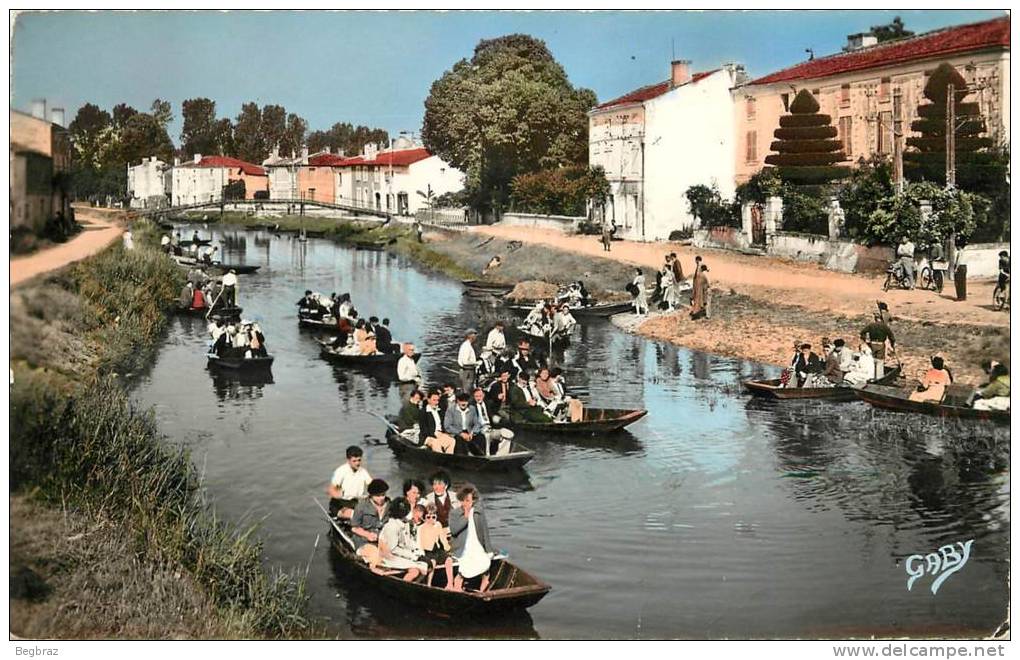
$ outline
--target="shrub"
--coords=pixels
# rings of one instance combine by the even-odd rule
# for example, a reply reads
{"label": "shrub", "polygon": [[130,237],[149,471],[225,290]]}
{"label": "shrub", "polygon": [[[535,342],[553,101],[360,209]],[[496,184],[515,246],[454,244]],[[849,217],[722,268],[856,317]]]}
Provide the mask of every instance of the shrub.
{"label": "shrub", "polygon": [[894,194],[891,165],[887,161],[876,157],[862,164],[852,172],[851,177],[843,183],[838,192],[838,198],[845,215],[844,231],[849,238],[866,238],[868,234],[869,216],[878,209],[881,202]]}
{"label": "shrub", "polygon": [[699,184],[689,187],[684,193],[688,202],[690,213],[701,220],[702,224],[707,227],[724,226],[740,226],[739,210],[735,210],[734,204],[724,201],[714,183],[711,187]]}
{"label": "shrub", "polygon": [[828,235],[828,214],[824,196],[790,186],[783,193],[783,221],[782,230],[787,231],[793,231],[824,235]]}
{"label": "shrub", "polygon": [[823,184],[833,180],[844,178],[850,174],[850,167],[833,165],[846,160],[840,141],[836,139],[836,130],[831,125],[831,116],[819,114],[819,103],[807,89],[801,89],[789,107],[790,114],[780,118],[780,127],[773,132],[777,140],[770,145],[776,153],[766,155],[765,163],[778,166],[778,174],[783,181],[793,184],[808,185]]}
{"label": "shrub", "polygon": [[586,215],[589,200],[603,202],[609,194],[609,184],[601,167],[589,168],[578,166],[572,166],[518,175],[511,182],[511,199],[515,210],[532,213],[577,216]]}

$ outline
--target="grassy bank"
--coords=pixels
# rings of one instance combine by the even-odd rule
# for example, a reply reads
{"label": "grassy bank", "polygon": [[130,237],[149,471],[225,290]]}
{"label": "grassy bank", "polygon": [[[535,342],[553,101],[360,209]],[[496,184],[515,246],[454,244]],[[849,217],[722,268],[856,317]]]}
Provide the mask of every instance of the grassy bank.
{"label": "grassy bank", "polygon": [[[281,573],[267,574],[251,529],[239,530],[218,520],[203,500],[198,475],[187,453],[164,442],[150,413],[134,409],[123,387],[123,378],[148,363],[184,276],[171,260],[148,246],[159,233],[141,224],[134,228],[137,250],[125,251],[119,244],[39,283],[11,292],[11,350],[14,375],[10,407],[10,464],[12,507],[34,513],[12,517],[12,575],[23,575],[26,588],[12,592],[12,633],[43,637],[292,637],[316,634],[305,615],[303,583]],[[34,525],[39,516],[60,517],[62,524]],[[64,626],[70,613],[78,625]]]}

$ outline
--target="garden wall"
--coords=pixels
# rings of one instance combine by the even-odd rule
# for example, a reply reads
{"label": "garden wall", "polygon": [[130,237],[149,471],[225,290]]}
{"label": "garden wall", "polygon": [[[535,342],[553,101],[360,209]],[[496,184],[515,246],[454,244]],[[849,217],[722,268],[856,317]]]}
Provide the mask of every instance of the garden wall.
{"label": "garden wall", "polygon": [[969,245],[959,254],[959,263],[968,265],[968,278],[975,278],[996,277],[998,273],[998,253],[1003,250],[1010,251],[1010,243],[986,243]]}
{"label": "garden wall", "polygon": [[507,226],[532,227],[532,228],[551,229],[568,233],[576,231],[578,224],[587,219],[583,216],[568,216],[515,213],[504,213],[500,224]]}
{"label": "garden wall", "polygon": [[745,234],[738,228],[720,226],[694,230],[692,236],[692,244],[696,247],[741,250],[749,247],[749,242]]}

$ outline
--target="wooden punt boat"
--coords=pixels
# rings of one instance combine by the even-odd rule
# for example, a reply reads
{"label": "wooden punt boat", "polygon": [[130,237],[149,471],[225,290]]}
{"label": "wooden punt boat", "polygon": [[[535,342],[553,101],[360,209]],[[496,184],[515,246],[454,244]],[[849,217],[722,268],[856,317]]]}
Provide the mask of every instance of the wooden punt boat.
{"label": "wooden punt boat", "polygon": [[[398,352],[364,356],[360,355],[345,355],[335,352],[327,345],[320,342],[320,355],[331,363],[344,366],[372,368],[383,367],[395,367],[402,354]],[[412,356],[416,362],[420,359],[421,353],[416,353]]]}
{"label": "wooden punt boat", "polygon": [[[822,399],[835,402],[847,402],[856,400],[855,388],[849,387],[840,387],[802,388],[792,387],[784,388],[780,386],[780,379],[770,379],[757,381],[752,380],[743,382],[745,388],[755,395],[783,400],[802,399]],[[882,379],[869,381],[871,383],[886,385],[892,385],[899,377],[901,368],[898,366],[885,374]]]}
{"label": "wooden punt boat", "polygon": [[212,238],[208,239],[202,239],[194,240],[190,239],[186,240],[180,240],[179,245],[183,247],[187,247],[192,245],[203,246],[209,246],[212,242]]}
{"label": "wooden punt boat", "polygon": [[504,283],[487,282],[479,280],[462,280],[462,283],[465,287],[467,291],[472,293],[487,294],[495,296],[501,296],[505,295],[514,289],[516,285]]}
{"label": "wooden punt boat", "polygon": [[[633,304],[628,301],[624,302],[601,303],[593,305],[576,307],[570,307],[571,315],[577,319],[590,318],[607,318],[616,314],[625,313],[629,312],[633,310]],[[517,304],[507,306],[512,311],[523,313],[528,313],[534,309],[534,305]]]}
{"label": "wooden punt boat", "polygon": [[398,456],[437,466],[476,471],[508,471],[520,469],[534,457],[534,452],[513,440],[510,453],[500,456],[483,456],[451,454],[436,452],[413,443],[389,428],[386,433],[387,444]]}
{"label": "wooden punt boat", "polygon": [[549,423],[539,423],[525,422],[511,418],[506,422],[506,426],[516,431],[523,431],[539,433],[576,434],[602,434],[618,431],[639,420],[647,414],[647,410],[585,408],[583,412],[583,418],[580,422]]}
{"label": "wooden punt boat", "polygon": [[246,357],[220,357],[212,353],[207,354],[208,366],[223,369],[246,371],[253,371],[266,370],[270,368],[274,360],[273,356],[245,358]]}
{"label": "wooden punt boat", "polygon": [[[233,269],[236,274],[252,274],[258,271],[262,267],[258,265],[230,264],[228,263],[215,263],[207,266],[213,270],[226,273]],[[202,266],[202,264],[197,265]]]}
{"label": "wooden punt boat", "polygon": [[321,318],[315,318],[299,314],[298,319],[299,327],[320,330],[324,332],[339,332],[339,328],[335,320],[325,321]]}
{"label": "wooden punt boat", "polygon": [[207,307],[202,308],[184,307],[178,306],[177,311],[181,314],[204,318],[208,315],[209,319],[221,319],[225,320],[240,319],[242,308],[238,306],[230,307],[223,306],[216,308],[210,313]]}
{"label": "wooden punt boat", "polygon": [[570,341],[569,335],[558,334],[553,337],[551,341],[549,336],[546,335],[536,334],[519,326],[515,329],[523,336],[531,340],[532,345],[537,346],[557,348],[564,348],[570,345]]}
{"label": "wooden punt boat", "polygon": [[[373,590],[398,600],[408,607],[425,611],[456,616],[490,616],[497,613],[525,609],[537,604],[552,588],[502,556],[494,557],[489,570],[490,586],[485,592],[446,590],[443,586],[427,586],[423,577],[413,582],[404,582],[401,574],[383,575],[373,572],[363,560],[355,553],[350,531],[323,510],[331,526],[330,535],[331,543],[340,560],[353,576],[363,581]],[[442,582],[442,571],[438,571],[435,585]]]}
{"label": "wooden punt boat", "polygon": [[910,412],[952,418],[981,420],[1004,424],[1010,424],[1010,411],[991,411],[977,410],[965,404],[972,389],[965,386],[949,385],[946,395],[941,403],[912,401],[909,399],[912,389],[872,384],[855,391],[858,398],[876,407],[901,412]]}

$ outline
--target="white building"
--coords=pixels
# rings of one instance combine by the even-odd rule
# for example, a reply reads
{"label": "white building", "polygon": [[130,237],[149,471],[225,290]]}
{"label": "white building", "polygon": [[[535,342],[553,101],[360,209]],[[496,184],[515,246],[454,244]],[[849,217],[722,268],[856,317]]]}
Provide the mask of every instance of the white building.
{"label": "white building", "polygon": [[611,191],[605,214],[616,223],[620,237],[637,240],[663,240],[673,231],[690,229],[694,223],[684,193],[692,184],[716,185],[724,197],[732,197],[734,189],[734,121],[730,89],[744,79],[743,67],[731,64],[719,69],[690,75],[689,61],[679,60],[672,63],[670,80],[644,87],[602,104],[589,112],[589,164],[604,167]]}
{"label": "white building", "polygon": [[181,164],[176,159],[172,172],[172,190],[173,206],[219,201],[223,198],[225,186],[240,181],[245,185],[244,199],[254,199],[257,192],[268,196],[268,179],[265,169],[257,165],[226,156],[203,156],[195,153],[192,161]]}
{"label": "white building", "polygon": [[298,169],[302,163],[302,158],[293,154],[289,157],[279,155],[279,146],[275,146],[269,157],[262,164],[268,174],[269,188],[269,195],[271,200],[283,199],[287,200],[298,199]]}
{"label": "white building", "polygon": [[171,168],[167,164],[153,156],[142,160],[139,165],[127,165],[127,193],[130,198],[130,208],[161,208],[169,205],[172,182]]}
{"label": "white building", "polygon": [[394,143],[392,150],[380,150],[376,144],[366,145],[362,155],[352,158],[337,158],[335,165],[340,171],[337,181],[336,198],[339,204],[346,200],[358,205],[387,211],[400,215],[413,215],[416,211],[428,208],[427,196],[431,190],[432,199],[447,193],[461,191],[464,186],[464,174],[438,157],[429,153],[423,146],[416,145],[406,138],[398,138]]}

